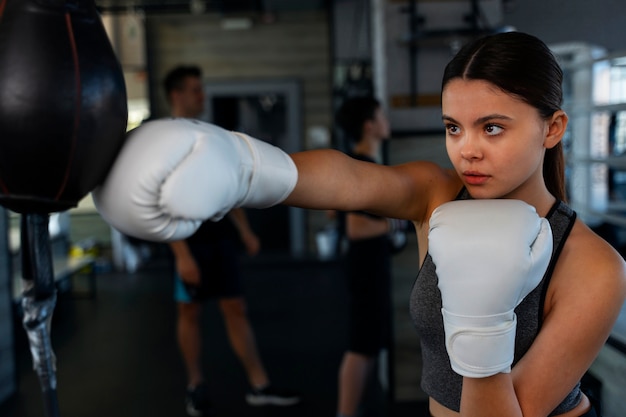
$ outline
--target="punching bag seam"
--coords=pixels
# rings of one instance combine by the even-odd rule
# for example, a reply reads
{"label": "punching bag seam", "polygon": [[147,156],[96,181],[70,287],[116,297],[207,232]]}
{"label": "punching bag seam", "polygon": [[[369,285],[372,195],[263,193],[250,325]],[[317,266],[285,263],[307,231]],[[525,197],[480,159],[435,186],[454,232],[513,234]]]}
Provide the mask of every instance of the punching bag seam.
{"label": "punching bag seam", "polygon": [[65,17],[69,40],[71,48],[74,66],[76,94],[75,103],[74,126],[72,136],[70,152],[63,181],[55,198],[55,200],[59,200],[67,185],[74,156],[80,120],[81,96],[81,88],[80,67],[74,33],[72,27],[71,16],[69,12],[65,12]]}

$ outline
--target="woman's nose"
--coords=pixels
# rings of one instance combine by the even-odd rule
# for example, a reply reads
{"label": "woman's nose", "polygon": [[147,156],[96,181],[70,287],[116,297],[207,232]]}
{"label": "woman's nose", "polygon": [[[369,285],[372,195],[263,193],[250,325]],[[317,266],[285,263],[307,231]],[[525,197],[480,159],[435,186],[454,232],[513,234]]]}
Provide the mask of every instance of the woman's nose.
{"label": "woman's nose", "polygon": [[463,143],[460,149],[462,158],[470,160],[471,159],[478,159],[482,158],[482,152],[479,140],[475,135],[470,134],[466,134],[465,138],[463,139]]}

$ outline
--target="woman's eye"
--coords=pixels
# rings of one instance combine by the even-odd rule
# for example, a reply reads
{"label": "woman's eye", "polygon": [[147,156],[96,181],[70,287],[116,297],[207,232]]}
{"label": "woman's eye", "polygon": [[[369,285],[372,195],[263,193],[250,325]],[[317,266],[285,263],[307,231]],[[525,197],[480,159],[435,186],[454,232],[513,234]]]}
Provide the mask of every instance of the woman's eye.
{"label": "woman's eye", "polygon": [[502,133],[503,129],[502,127],[492,124],[485,126],[485,132],[489,135],[497,135],[501,133]]}
{"label": "woman's eye", "polygon": [[459,133],[459,130],[458,126],[449,124],[445,126],[446,129],[449,134],[454,135]]}

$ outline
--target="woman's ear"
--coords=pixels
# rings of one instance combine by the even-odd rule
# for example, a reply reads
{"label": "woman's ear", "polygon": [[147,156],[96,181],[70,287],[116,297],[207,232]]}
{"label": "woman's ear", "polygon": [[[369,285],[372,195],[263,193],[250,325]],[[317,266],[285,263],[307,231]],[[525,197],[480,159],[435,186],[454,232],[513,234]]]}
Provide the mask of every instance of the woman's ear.
{"label": "woman's ear", "polygon": [[557,145],[561,141],[564,134],[567,128],[568,121],[568,117],[566,113],[562,110],[558,110],[552,115],[548,121],[548,127],[547,134],[544,141],[544,148],[550,149]]}

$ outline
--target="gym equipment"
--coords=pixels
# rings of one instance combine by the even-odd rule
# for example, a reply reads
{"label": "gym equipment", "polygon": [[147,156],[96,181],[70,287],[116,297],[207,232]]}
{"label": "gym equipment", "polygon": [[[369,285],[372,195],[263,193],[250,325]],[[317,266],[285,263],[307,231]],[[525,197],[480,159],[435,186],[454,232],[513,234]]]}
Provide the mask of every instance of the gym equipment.
{"label": "gym equipment", "polygon": [[131,132],[103,185],[96,188],[92,194],[96,208],[104,219],[116,229],[128,235],[151,241],[168,241],[184,239],[193,234],[203,221],[220,219],[234,207],[267,208],[282,202],[294,189],[298,175],[296,166],[290,157],[279,148],[260,140],[201,121],[181,118],[165,118],[144,123]]}
{"label": "gym equipment", "polygon": [[56,298],[48,224],[49,213],[64,211],[74,206],[103,180],[124,141],[127,121],[127,100],[122,70],[109,41],[93,0],[0,0],[0,205],[21,214],[21,242],[23,281],[23,325],[28,335],[34,367],[39,377],[46,416],[59,416],[56,388],[55,359],[50,340],[51,320]]}
{"label": "gym equipment", "polygon": [[430,219],[429,242],[429,252],[435,264],[442,301],[442,309],[447,349],[453,370],[460,375],[476,378],[487,377],[500,372],[509,373],[514,356],[516,322],[515,307],[539,284],[547,269],[552,253],[552,233],[548,220],[539,216],[533,207],[519,200],[507,199],[484,200],[457,200],[443,204],[435,209]]}

